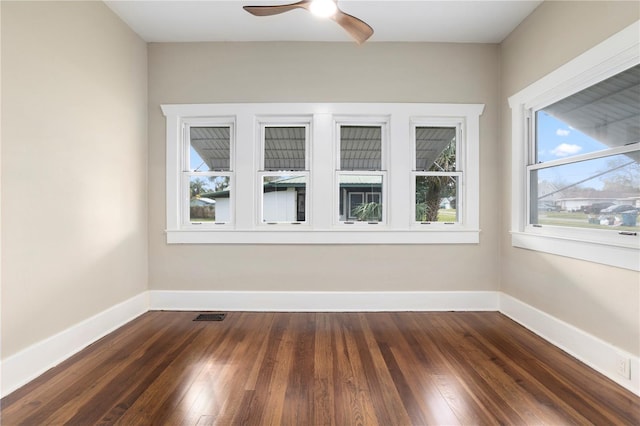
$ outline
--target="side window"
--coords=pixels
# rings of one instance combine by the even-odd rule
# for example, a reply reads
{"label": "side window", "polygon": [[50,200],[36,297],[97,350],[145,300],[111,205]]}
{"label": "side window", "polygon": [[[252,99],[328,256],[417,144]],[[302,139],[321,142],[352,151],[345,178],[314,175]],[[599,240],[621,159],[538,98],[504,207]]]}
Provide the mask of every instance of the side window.
{"label": "side window", "polygon": [[640,64],[542,108],[532,110],[532,133],[536,136],[531,139],[530,156],[527,166],[529,189],[529,224],[536,226],[557,226],[577,228],[634,232],[640,231],[637,217],[640,210],[640,99]]}
{"label": "side window", "polygon": [[386,199],[385,195],[386,173],[384,167],[383,142],[386,126],[381,124],[371,125],[348,124],[338,124],[339,145],[339,154],[337,175],[338,187],[337,201],[338,209],[338,221],[344,224],[377,224],[386,221],[385,206]]}
{"label": "side window", "polygon": [[460,140],[460,126],[438,126],[414,125],[415,169],[413,175],[415,216],[413,221],[423,224],[439,223],[450,224],[460,222],[459,210],[461,206],[459,192],[462,176],[462,168],[458,156]]}
{"label": "side window", "polygon": [[309,171],[308,162],[309,142],[309,125],[276,125],[266,124],[261,126],[262,146],[262,170],[258,173],[260,181],[260,224],[275,224],[282,223],[301,224],[307,222],[307,208],[309,192]]}
{"label": "side window", "polygon": [[640,71],[640,52],[638,48],[637,25],[632,25],[615,34],[509,97],[511,112],[511,241],[513,246],[638,271],[640,267],[638,252],[640,238],[638,212],[640,208]]}
{"label": "side window", "polygon": [[232,222],[232,210],[231,197],[233,173],[231,163],[231,158],[233,126],[229,124],[225,125],[215,125],[185,124],[185,130],[187,155],[185,157],[184,177],[188,185],[188,197],[184,197],[188,202],[188,213],[183,216],[188,224],[194,225],[213,224],[227,224]]}

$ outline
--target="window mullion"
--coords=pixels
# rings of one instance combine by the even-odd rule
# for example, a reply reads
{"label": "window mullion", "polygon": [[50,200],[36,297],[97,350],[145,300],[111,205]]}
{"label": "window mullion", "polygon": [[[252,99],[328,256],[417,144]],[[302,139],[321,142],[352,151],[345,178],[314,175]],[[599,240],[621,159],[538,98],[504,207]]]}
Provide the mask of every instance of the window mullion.
{"label": "window mullion", "polygon": [[335,140],[333,130],[333,122],[332,115],[328,113],[318,113],[313,116],[309,139],[313,141],[310,146],[310,180],[309,185],[311,189],[310,193],[313,194],[313,199],[309,201],[310,215],[313,219],[312,227],[316,229],[329,229],[333,222],[333,213],[339,208],[334,205],[334,192],[326,188],[335,188],[335,175],[333,171],[336,167],[334,155],[335,151]]}
{"label": "window mullion", "polygon": [[254,218],[257,213],[255,173],[258,163],[259,135],[259,126],[254,120],[254,116],[251,112],[242,110],[237,116],[237,122],[235,152],[235,184],[234,210],[236,229],[250,230],[255,228],[255,222]]}

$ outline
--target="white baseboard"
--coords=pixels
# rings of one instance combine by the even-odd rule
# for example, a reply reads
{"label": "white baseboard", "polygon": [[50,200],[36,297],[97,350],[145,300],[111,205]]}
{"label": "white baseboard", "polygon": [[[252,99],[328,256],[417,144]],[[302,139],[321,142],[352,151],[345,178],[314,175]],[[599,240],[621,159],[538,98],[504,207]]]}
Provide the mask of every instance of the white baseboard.
{"label": "white baseboard", "polygon": [[[500,293],[499,311],[556,346],[635,394],[640,395],[640,358],[616,347],[565,322],[520,301],[504,293]],[[622,357],[630,360],[630,380],[620,376],[616,371],[616,361]]]}
{"label": "white baseboard", "polygon": [[321,312],[389,311],[498,311],[499,293],[494,291],[424,292],[299,292],[277,291],[254,292],[230,291],[157,291],[150,291],[150,306],[152,310],[191,310],[212,311],[216,310],[237,311],[260,311]]}
{"label": "white baseboard", "polygon": [[63,331],[33,345],[9,357],[1,363],[1,385],[0,389],[1,397],[5,396],[34,379],[49,369],[57,365],[92,343],[149,310],[148,293],[147,291],[114,306]]}

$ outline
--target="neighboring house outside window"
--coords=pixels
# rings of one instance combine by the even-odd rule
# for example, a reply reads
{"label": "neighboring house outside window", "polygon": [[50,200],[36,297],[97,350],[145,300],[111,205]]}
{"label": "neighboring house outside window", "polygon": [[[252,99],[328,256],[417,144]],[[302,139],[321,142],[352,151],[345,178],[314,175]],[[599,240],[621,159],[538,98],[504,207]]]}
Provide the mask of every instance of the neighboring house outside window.
{"label": "neighboring house outside window", "polygon": [[259,184],[262,188],[262,194],[260,198],[260,223],[272,225],[277,224],[302,224],[306,222],[306,212],[309,172],[308,159],[309,121],[294,125],[288,124],[275,124],[267,122],[261,124],[260,128],[262,147],[261,152],[262,156],[260,172],[258,172]]}
{"label": "neighboring house outside window", "polygon": [[543,251],[640,271],[640,224],[638,220],[640,209],[640,51],[637,24],[609,39],[510,98],[513,129],[513,194],[512,241],[514,246]]}
{"label": "neighboring house outside window", "polygon": [[386,135],[387,125],[386,120],[379,124],[355,124],[346,120],[342,119],[338,122],[339,146],[338,168],[336,173],[338,184],[338,221],[349,226],[356,223],[374,225],[386,220],[385,206],[386,198],[383,194],[386,187],[386,170],[384,150],[386,143]]}
{"label": "neighboring house outside window", "polygon": [[217,120],[204,121],[200,120],[185,121],[183,134],[188,141],[185,147],[185,154],[183,158],[183,177],[188,184],[189,204],[188,208],[189,214],[184,216],[183,224],[187,226],[212,224],[219,225],[230,224],[232,220],[230,199],[232,178],[233,176],[231,158],[233,123]]}
{"label": "neighboring house outside window", "polygon": [[[475,244],[479,242],[479,118],[485,106],[476,104],[308,103],[162,105],[167,121],[167,243],[278,244]],[[440,215],[428,220],[415,214],[428,198]],[[435,191],[425,191],[425,187],[434,183],[441,184]]]}

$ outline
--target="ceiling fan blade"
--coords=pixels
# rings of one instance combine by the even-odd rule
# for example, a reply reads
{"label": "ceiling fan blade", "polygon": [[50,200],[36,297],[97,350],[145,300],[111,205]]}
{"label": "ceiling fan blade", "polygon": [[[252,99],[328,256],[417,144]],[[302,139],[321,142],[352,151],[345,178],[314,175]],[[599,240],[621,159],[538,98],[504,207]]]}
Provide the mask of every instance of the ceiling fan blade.
{"label": "ceiling fan blade", "polygon": [[292,10],[299,8],[308,9],[308,6],[311,2],[311,0],[303,0],[298,2],[290,4],[282,5],[251,6],[243,6],[244,10],[256,16],[268,16],[280,14]]}
{"label": "ceiling fan blade", "polygon": [[367,24],[363,21],[338,9],[337,13],[331,18],[351,35],[358,44],[364,43],[375,31]]}

